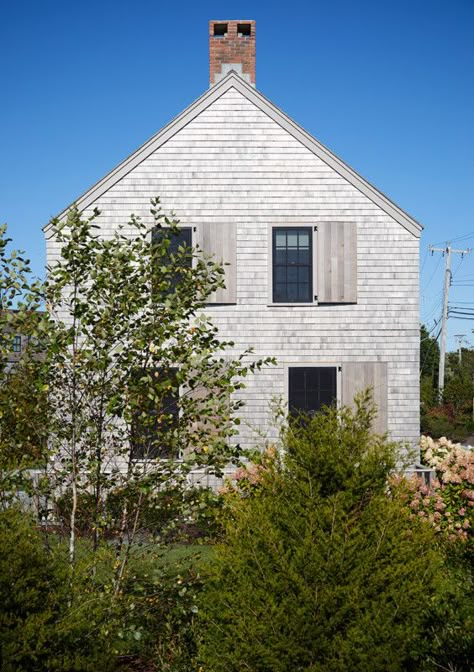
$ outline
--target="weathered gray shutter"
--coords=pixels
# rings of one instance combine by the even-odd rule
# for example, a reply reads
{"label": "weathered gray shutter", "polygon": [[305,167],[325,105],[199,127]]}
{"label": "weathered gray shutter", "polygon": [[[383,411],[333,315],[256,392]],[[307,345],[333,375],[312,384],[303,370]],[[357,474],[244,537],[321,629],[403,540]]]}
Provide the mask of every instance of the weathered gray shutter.
{"label": "weathered gray shutter", "polygon": [[229,304],[236,303],[236,245],[235,226],[228,223],[204,223],[197,226],[197,242],[200,248],[207,254],[211,254],[214,261],[226,264],[225,269],[225,289],[220,289],[208,298],[208,303],[219,304]]}
{"label": "weathered gray shutter", "polygon": [[342,366],[342,402],[344,405],[353,406],[354,396],[359,392],[372,388],[374,401],[377,407],[377,416],[374,423],[374,431],[378,433],[385,433],[387,430],[387,405],[388,401],[387,368],[387,363],[383,362],[359,362],[355,363],[347,363]]}
{"label": "weathered gray shutter", "polygon": [[317,240],[317,287],[318,303],[357,303],[357,225],[353,222],[323,222],[318,224],[316,236]]}

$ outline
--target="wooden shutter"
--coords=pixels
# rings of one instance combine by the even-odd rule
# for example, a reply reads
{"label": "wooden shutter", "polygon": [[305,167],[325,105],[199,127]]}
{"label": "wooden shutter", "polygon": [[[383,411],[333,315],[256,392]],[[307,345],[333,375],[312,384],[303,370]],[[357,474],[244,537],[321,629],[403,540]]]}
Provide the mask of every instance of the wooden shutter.
{"label": "wooden shutter", "polygon": [[317,255],[316,266],[318,303],[357,303],[357,225],[353,222],[324,222],[317,225]]}
{"label": "wooden shutter", "polygon": [[203,252],[212,255],[213,261],[226,264],[225,269],[225,289],[220,289],[208,298],[208,303],[213,304],[231,304],[236,303],[236,246],[235,225],[228,223],[207,223],[201,224],[197,227],[197,243]]}
{"label": "wooden shutter", "polygon": [[387,405],[388,401],[387,366],[386,362],[357,362],[357,363],[345,363],[342,368],[342,402],[344,405],[353,406],[353,401],[356,394],[369,388],[373,388],[373,398],[377,408],[377,416],[374,423],[374,431],[378,433],[385,433],[387,430]]}

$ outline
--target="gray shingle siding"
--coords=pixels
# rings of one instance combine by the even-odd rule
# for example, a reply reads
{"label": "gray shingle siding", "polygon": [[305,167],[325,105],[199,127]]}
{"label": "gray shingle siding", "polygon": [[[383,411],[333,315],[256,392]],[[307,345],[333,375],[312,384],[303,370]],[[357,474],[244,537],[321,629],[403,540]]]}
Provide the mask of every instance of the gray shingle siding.
{"label": "gray shingle siding", "polygon": [[[103,212],[98,221],[104,236],[111,235],[119,224],[124,224],[132,212],[151,224],[149,198],[158,194],[166,211],[174,210],[184,227],[213,222],[236,227],[236,305],[209,306],[206,312],[212,316],[223,338],[234,339],[236,353],[251,345],[257,356],[277,356],[279,364],[252,377],[242,395],[246,402],[240,439],[245,445],[259,443],[255,429],[274,437],[269,407],[271,396],[287,397],[287,366],[293,364],[337,364],[364,362],[385,362],[387,370],[387,426],[393,438],[415,441],[419,434],[419,388],[418,384],[419,330],[418,283],[419,243],[417,236],[405,228],[235,88],[230,88],[92,203]],[[292,225],[313,226],[331,221],[352,223],[357,229],[357,303],[348,305],[269,306],[271,251],[268,242],[269,227]],[[48,239],[48,263],[52,263],[58,253],[55,241]]]}

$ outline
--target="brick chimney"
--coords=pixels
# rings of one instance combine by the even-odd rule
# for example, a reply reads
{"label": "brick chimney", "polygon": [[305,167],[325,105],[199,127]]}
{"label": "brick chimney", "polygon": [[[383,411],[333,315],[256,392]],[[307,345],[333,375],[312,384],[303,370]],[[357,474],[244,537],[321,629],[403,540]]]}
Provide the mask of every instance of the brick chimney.
{"label": "brick chimney", "polygon": [[211,87],[226,75],[230,70],[234,70],[244,79],[253,86],[255,86],[256,40],[256,22],[250,20],[216,21],[212,19],[209,23],[210,78]]}

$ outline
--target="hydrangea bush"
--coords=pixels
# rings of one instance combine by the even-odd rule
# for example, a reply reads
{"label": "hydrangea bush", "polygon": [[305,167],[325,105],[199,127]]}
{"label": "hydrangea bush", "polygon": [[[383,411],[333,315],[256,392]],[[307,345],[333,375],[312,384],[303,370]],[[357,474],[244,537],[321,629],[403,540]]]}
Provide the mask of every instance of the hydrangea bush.
{"label": "hydrangea bush", "polygon": [[444,437],[436,440],[427,436],[422,436],[420,441],[421,461],[434,470],[435,476],[428,486],[415,476],[407,482],[407,494],[412,518],[418,517],[428,520],[438,533],[445,533],[450,541],[460,540],[473,545],[474,513],[474,451]]}

